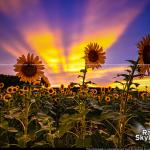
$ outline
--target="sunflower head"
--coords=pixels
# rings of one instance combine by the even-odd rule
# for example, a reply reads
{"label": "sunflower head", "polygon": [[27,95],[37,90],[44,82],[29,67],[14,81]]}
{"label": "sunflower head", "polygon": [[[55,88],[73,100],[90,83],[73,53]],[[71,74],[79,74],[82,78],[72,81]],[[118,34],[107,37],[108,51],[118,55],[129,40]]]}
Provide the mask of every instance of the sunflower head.
{"label": "sunflower head", "polygon": [[6,92],[10,94],[14,93],[13,92],[13,87],[11,86],[7,88]]}
{"label": "sunflower head", "polygon": [[29,91],[29,87],[27,86],[23,86],[23,89],[21,89],[25,92]]}
{"label": "sunflower head", "polygon": [[150,74],[150,34],[146,35],[146,36],[142,38],[142,40],[138,42],[137,47],[139,50],[138,52],[139,56],[139,66],[138,70],[142,76],[147,72],[149,76]]}
{"label": "sunflower head", "polygon": [[64,84],[61,84],[60,86],[60,90],[64,90]]}
{"label": "sunflower head", "polygon": [[38,80],[36,81],[34,81],[33,84],[35,86],[40,86],[40,81]]}
{"label": "sunflower head", "polygon": [[21,78],[19,79],[22,81],[31,83],[32,82],[39,79],[39,76],[40,78],[43,74],[43,71],[42,71],[44,68],[44,66],[43,66],[41,61],[40,61],[38,56],[34,57],[34,55],[33,54],[29,54],[29,52],[26,58],[24,55],[23,55],[17,59],[17,63],[18,64],[14,65],[14,71],[18,73],[16,75]]}
{"label": "sunflower head", "polygon": [[2,82],[0,82],[0,89],[4,87],[4,83]]}
{"label": "sunflower head", "polygon": [[111,97],[107,96],[105,98],[106,103],[109,103],[110,102],[110,98]]}
{"label": "sunflower head", "polygon": [[6,101],[10,100],[12,96],[10,95],[12,94],[5,94],[3,98],[5,101]]}
{"label": "sunflower head", "polygon": [[115,99],[118,99],[119,97],[120,96],[116,93],[113,95]]}
{"label": "sunflower head", "polygon": [[12,87],[13,93],[15,93],[19,90],[18,89],[17,87]]}
{"label": "sunflower head", "polygon": [[19,96],[23,96],[25,93],[24,94],[24,90],[21,89],[20,91],[19,89],[19,93],[18,91]]}
{"label": "sunflower head", "polygon": [[105,63],[105,57],[106,59],[105,55],[105,51],[104,53],[102,46],[101,48],[97,43],[91,43],[86,46],[88,47],[85,47],[85,62],[87,67],[90,68],[94,69],[95,68],[101,67],[102,66],[100,65]]}
{"label": "sunflower head", "polygon": [[50,87],[51,85],[48,79],[44,74],[41,78],[41,83],[45,85],[45,87]]}
{"label": "sunflower head", "polygon": [[34,88],[33,87],[32,92],[38,92],[39,90],[39,88]]}
{"label": "sunflower head", "polygon": [[99,94],[98,97],[97,97],[99,102],[101,102],[102,98]]}
{"label": "sunflower head", "polygon": [[52,88],[48,88],[48,91],[50,95],[53,95],[54,93],[54,89]]}
{"label": "sunflower head", "polygon": [[20,87],[18,85],[15,87],[19,90]]}

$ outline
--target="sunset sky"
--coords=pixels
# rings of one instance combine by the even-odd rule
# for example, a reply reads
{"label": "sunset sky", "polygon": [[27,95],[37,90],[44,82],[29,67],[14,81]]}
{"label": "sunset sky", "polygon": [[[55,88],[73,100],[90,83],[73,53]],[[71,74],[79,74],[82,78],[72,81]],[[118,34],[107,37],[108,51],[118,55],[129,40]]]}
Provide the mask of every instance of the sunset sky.
{"label": "sunset sky", "polygon": [[[87,80],[91,80],[101,86],[110,86],[116,79],[112,78],[119,73],[123,72],[127,65],[126,59],[137,59],[138,50],[136,45],[143,36],[150,33],[150,0],[0,0],[0,74],[10,74],[14,75],[13,66],[16,62],[17,57],[23,54],[27,54],[29,52],[39,56],[45,65],[45,73],[53,86],[59,85],[62,83],[67,84],[73,82],[80,81],[77,77],[80,71],[84,66],[84,59],[81,58],[84,56],[84,47],[90,42],[98,42],[106,52],[106,63],[99,69],[93,71],[89,69],[87,76]],[[150,82],[149,78],[145,78],[142,80],[136,79],[141,83],[141,87],[150,86]]]}

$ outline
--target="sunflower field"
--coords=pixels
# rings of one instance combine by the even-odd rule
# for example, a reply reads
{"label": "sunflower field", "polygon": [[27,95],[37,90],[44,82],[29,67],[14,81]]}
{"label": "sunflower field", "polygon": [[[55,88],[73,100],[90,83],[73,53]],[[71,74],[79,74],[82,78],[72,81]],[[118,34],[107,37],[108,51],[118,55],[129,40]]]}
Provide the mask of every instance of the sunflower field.
{"label": "sunflower field", "polygon": [[[96,43],[91,43],[85,47],[85,68],[81,69],[78,78],[82,78],[82,83],[77,83],[71,82],[67,87],[62,84],[57,88],[52,87],[49,80],[44,73],[44,66],[39,57],[32,54],[28,54],[27,57],[23,55],[17,59],[17,63],[14,65],[15,77],[9,76],[10,82],[8,81],[8,77],[2,75],[0,82],[0,148],[80,148],[150,148],[150,94],[147,90],[139,91],[138,88],[139,84],[134,82],[134,78],[144,78],[145,74],[150,75],[150,35],[146,35],[138,44],[139,54],[138,60],[128,60],[129,66],[125,74],[118,74],[117,77],[122,77],[125,82],[117,81],[116,82],[122,85],[122,88],[104,88],[98,88],[90,87],[91,81],[86,81],[86,76],[88,76],[88,68],[97,69],[105,62],[106,57],[102,47],[101,47]],[[146,132],[143,136],[141,135],[142,129]]]}

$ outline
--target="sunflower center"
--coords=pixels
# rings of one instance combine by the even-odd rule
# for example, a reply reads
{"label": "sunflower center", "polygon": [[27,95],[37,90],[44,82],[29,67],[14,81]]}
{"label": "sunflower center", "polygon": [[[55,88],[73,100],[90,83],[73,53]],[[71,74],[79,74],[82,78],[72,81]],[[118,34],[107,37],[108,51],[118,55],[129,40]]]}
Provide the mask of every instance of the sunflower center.
{"label": "sunflower center", "polygon": [[150,45],[148,45],[144,47],[143,52],[143,58],[144,64],[150,64]]}
{"label": "sunflower center", "polygon": [[24,64],[22,68],[22,71],[25,76],[30,77],[34,76],[37,72],[37,68],[35,64]]}
{"label": "sunflower center", "polygon": [[97,51],[93,50],[91,50],[88,54],[89,61],[94,62],[96,62],[98,60],[99,56]]}

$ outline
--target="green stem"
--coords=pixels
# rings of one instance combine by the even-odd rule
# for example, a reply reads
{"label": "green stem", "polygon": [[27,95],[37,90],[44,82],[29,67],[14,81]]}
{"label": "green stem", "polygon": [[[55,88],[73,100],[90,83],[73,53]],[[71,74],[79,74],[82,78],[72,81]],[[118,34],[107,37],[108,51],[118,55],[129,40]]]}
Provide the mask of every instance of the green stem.
{"label": "green stem", "polygon": [[[122,99],[121,102],[120,109],[120,113],[121,117],[124,116],[125,116],[127,108],[127,102],[130,88],[131,84],[132,86],[133,77],[134,79],[134,74],[136,70],[138,64],[138,60],[137,60],[133,68],[130,77],[129,75],[129,79],[126,83],[125,87],[127,87],[126,93],[124,88],[125,96],[125,100]],[[121,118],[119,122],[119,128],[120,136],[118,144],[119,147],[122,147],[124,143],[123,139],[124,139],[125,122],[125,118]]]}
{"label": "green stem", "polygon": [[125,100],[125,110],[126,108],[126,104],[128,99],[129,91],[131,85],[134,77],[134,74],[136,70],[138,64],[138,60],[137,60],[135,65],[134,66],[134,67],[131,74],[128,85],[127,86],[127,92]]}
{"label": "green stem", "polygon": [[85,67],[83,76],[83,80],[82,85],[84,89],[86,75],[87,71],[87,68],[85,63]]}
{"label": "green stem", "polygon": [[[29,115],[29,102],[31,97],[31,85],[29,85],[29,92],[28,92],[28,97],[27,98],[25,98],[25,121],[24,121],[24,127],[25,127],[24,134],[25,135],[25,138],[27,138],[27,135],[28,135],[28,124],[29,124],[28,115]],[[25,143],[26,143],[26,139],[25,139]],[[26,144],[25,145],[26,145]]]}
{"label": "green stem", "polygon": [[84,103],[80,104],[82,105],[80,109],[81,109],[80,112],[82,117],[81,122],[81,135],[82,143],[82,147],[84,147],[85,143],[84,144],[85,140],[84,142],[85,138],[86,130],[86,123],[85,110],[86,108]]}

